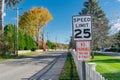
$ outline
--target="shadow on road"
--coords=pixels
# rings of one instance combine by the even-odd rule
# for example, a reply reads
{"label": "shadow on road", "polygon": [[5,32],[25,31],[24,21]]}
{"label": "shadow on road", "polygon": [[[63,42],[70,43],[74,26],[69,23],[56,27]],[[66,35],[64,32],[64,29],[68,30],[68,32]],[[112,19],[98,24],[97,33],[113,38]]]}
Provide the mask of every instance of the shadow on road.
{"label": "shadow on road", "polygon": [[22,66],[28,64],[38,65],[42,63],[48,63],[49,61],[49,59],[54,59],[60,56],[62,53],[57,53],[59,52],[55,53],[43,54],[42,55],[32,56],[24,57],[26,58],[15,59],[8,61],[0,62],[0,64],[4,64],[14,66],[20,66],[21,65]]}
{"label": "shadow on road", "polygon": [[[61,71],[63,66],[61,67],[59,66],[63,65],[67,54],[61,53],[63,54],[59,53],[62,55],[56,56],[56,58],[45,67],[41,70],[29,78],[28,80],[42,80],[40,79],[45,77],[46,79],[44,80],[47,80],[49,78],[54,79],[59,78],[58,72],[60,74]],[[60,71],[60,69],[61,69],[61,70]],[[51,76],[50,77],[50,75],[51,75]]]}

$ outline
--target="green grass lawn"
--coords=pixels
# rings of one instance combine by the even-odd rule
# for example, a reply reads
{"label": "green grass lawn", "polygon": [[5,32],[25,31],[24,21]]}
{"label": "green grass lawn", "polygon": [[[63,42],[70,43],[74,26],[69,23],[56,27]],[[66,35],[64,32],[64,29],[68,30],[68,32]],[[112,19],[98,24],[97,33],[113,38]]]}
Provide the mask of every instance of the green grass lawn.
{"label": "green grass lawn", "polygon": [[37,52],[30,52],[28,53],[20,54],[17,56],[13,54],[7,55],[3,55],[5,56],[0,57],[0,61],[10,60],[10,59],[23,58],[29,56],[37,55],[39,53]]}
{"label": "green grass lawn", "polygon": [[69,52],[65,63],[62,71],[60,76],[59,80],[79,80],[79,79],[76,68],[74,62],[74,61],[71,54]]}
{"label": "green grass lawn", "polygon": [[120,59],[113,57],[107,56],[97,53],[95,53],[95,59],[90,61],[91,62],[93,62],[97,64],[96,69],[96,70],[102,74],[105,78],[107,80],[120,80]]}

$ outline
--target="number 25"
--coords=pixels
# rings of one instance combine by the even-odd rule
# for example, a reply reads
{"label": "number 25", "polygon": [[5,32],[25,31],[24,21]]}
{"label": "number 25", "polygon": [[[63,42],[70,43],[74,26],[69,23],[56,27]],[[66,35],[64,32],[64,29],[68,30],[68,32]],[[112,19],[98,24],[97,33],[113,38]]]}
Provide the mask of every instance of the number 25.
{"label": "number 25", "polygon": [[84,34],[88,34],[83,36],[81,35],[82,31],[81,29],[77,29],[76,28],[75,33],[76,31],[75,38],[90,38],[91,35],[90,30],[91,29],[84,29],[83,32]]}

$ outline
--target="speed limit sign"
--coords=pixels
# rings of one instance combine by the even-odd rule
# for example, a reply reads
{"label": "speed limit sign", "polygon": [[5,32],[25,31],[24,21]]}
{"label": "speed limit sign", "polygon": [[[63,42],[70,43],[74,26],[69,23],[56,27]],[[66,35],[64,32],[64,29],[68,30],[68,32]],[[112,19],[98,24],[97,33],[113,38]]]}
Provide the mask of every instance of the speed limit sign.
{"label": "speed limit sign", "polygon": [[73,24],[72,22],[73,30],[73,34],[74,40],[81,40],[79,41],[86,40],[92,40],[92,20],[91,16],[73,16],[72,19]]}

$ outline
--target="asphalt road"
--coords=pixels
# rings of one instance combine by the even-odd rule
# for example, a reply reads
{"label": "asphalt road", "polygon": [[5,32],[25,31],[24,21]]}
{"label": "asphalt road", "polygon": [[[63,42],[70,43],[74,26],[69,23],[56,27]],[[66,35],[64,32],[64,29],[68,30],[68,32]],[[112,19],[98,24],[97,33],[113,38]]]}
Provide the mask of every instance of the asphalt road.
{"label": "asphalt road", "polygon": [[[30,57],[19,59],[9,60],[11,61],[0,62],[0,80],[40,80],[45,78],[49,79],[49,78],[53,80],[54,79],[58,79],[60,73],[65,61],[66,57],[66,52],[64,51],[60,51],[58,52],[52,52],[47,54],[43,54],[31,57]],[[57,77],[53,76],[52,75],[56,74],[53,71],[53,70],[58,72]]]}

